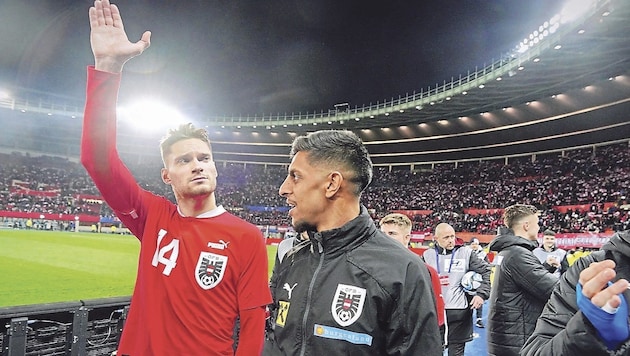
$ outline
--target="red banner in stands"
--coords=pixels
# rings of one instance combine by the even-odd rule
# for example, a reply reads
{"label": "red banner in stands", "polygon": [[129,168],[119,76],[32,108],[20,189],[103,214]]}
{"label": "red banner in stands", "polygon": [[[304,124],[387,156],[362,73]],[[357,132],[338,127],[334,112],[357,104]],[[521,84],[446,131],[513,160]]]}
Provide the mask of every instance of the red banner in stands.
{"label": "red banner in stands", "polygon": [[37,219],[54,220],[73,221],[78,220],[82,222],[92,222],[96,223],[99,222],[100,216],[95,216],[83,214],[73,215],[75,214],[54,214],[35,212],[24,212],[4,211],[0,211],[0,217],[18,218],[27,219]]}
{"label": "red banner in stands", "polygon": [[33,190],[30,189],[17,186],[12,186],[9,191],[13,194],[34,196],[55,197],[60,195],[60,190],[49,190],[45,191]]}
{"label": "red banner in stands", "polygon": [[[557,247],[562,249],[569,250],[577,247],[594,248],[599,249],[609,240],[613,233],[609,232],[607,233],[557,233],[555,242]],[[542,237],[538,237],[539,244],[542,244]]]}

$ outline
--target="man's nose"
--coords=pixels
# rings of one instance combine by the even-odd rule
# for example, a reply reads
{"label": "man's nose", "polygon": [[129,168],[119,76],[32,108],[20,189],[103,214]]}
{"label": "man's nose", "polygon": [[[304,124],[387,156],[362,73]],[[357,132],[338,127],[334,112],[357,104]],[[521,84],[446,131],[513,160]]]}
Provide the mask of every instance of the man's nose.
{"label": "man's nose", "polygon": [[194,159],[192,160],[193,168],[193,172],[201,172],[203,171],[203,167],[200,160],[196,159]]}
{"label": "man's nose", "polygon": [[287,179],[285,179],[279,188],[279,190],[278,192],[280,196],[287,197],[285,196],[289,194],[287,187]]}

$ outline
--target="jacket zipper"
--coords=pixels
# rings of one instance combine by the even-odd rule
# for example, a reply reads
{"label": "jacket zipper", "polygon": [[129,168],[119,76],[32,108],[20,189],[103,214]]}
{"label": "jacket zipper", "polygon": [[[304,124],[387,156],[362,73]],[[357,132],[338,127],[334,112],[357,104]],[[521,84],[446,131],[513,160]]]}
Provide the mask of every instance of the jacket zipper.
{"label": "jacket zipper", "polygon": [[307,331],[306,329],[308,316],[310,309],[314,284],[318,274],[322,267],[324,259],[324,254],[320,239],[321,239],[321,235],[317,232],[314,237],[316,237],[317,244],[320,255],[318,265],[314,273],[310,283],[307,295],[307,301],[305,309],[303,316],[302,325],[302,340],[300,350],[300,356],[304,356],[306,351],[306,345]]}

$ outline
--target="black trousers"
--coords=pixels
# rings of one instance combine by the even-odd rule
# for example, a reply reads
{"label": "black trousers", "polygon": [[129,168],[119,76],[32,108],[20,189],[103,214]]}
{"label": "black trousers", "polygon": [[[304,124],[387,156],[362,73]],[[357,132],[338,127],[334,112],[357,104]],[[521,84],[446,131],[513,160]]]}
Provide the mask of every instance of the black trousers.
{"label": "black trousers", "polygon": [[447,348],[448,350],[448,356],[464,356],[465,347],[465,343],[449,343]]}

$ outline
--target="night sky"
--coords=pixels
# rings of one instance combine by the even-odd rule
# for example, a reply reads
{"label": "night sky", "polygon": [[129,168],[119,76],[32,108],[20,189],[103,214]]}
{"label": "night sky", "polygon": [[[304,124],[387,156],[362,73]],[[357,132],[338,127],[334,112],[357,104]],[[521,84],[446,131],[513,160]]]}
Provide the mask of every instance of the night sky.
{"label": "night sky", "polygon": [[[332,109],[336,103],[348,102],[351,107],[390,100],[466,73],[484,65],[515,47],[521,40],[559,10],[564,1],[548,0],[477,0],[408,1],[278,0],[267,1],[239,0],[230,1],[182,0],[177,1],[122,0],[115,2],[119,6],[130,40],[137,41],[144,30],[152,30],[152,46],[141,56],[126,64],[120,101],[140,95],[158,98],[194,115],[215,115],[308,112]],[[0,6],[0,86],[15,86],[48,92],[81,100],[84,94],[86,65],[93,63],[89,42],[88,8],[93,2],[81,0],[1,0]]]}

